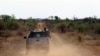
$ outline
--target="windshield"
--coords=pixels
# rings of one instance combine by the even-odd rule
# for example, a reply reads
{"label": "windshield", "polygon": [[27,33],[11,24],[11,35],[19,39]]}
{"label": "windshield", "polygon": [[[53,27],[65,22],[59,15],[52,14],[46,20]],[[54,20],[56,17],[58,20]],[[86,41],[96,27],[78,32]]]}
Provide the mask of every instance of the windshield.
{"label": "windshield", "polygon": [[32,32],[29,34],[29,38],[40,37],[46,37],[47,36],[46,32]]}

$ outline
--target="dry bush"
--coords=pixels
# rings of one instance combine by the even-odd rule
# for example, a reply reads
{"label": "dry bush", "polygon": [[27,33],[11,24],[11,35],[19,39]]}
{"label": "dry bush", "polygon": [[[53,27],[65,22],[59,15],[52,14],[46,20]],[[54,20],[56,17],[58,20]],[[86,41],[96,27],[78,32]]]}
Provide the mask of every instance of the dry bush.
{"label": "dry bush", "polygon": [[23,32],[25,31],[18,30],[16,34],[19,36],[23,36],[25,34]]}
{"label": "dry bush", "polygon": [[64,33],[67,31],[67,25],[64,23],[60,23],[56,25],[56,28],[59,32]]}
{"label": "dry bush", "polygon": [[0,30],[4,30],[6,28],[6,24],[0,20]]}
{"label": "dry bush", "polygon": [[78,38],[78,42],[82,42],[82,38],[79,34]]}
{"label": "dry bush", "polygon": [[0,31],[0,37],[3,37],[4,32],[2,31]]}
{"label": "dry bush", "polygon": [[9,37],[10,36],[10,32],[8,31],[0,31],[0,37]]}
{"label": "dry bush", "polygon": [[99,26],[95,29],[95,33],[100,34],[100,26]]}

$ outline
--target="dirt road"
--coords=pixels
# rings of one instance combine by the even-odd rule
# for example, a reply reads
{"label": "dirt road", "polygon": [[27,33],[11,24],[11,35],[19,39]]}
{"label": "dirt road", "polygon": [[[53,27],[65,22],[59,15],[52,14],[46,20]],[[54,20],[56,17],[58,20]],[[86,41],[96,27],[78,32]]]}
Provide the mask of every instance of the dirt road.
{"label": "dirt road", "polygon": [[[60,35],[59,35],[55,33],[51,33],[51,35],[49,47],[49,51],[45,53],[42,54],[44,55],[40,55],[39,51],[40,52],[42,53],[42,50],[34,51],[33,48],[30,52],[29,50],[29,54],[28,52],[29,56],[98,56],[96,55],[91,51],[88,49],[86,49],[82,47],[72,44],[73,43],[64,42]],[[0,56],[27,56],[26,44],[26,40],[23,39],[23,38],[19,38],[16,40],[12,41],[8,43],[6,43],[7,48],[6,46],[6,52],[4,52],[0,53]]]}
{"label": "dirt road", "polygon": [[50,43],[52,43],[50,45],[50,49],[49,56],[96,56],[94,53],[89,50],[79,46],[73,44],[66,41],[66,43],[64,42],[62,38],[64,37],[61,37],[61,36],[54,33],[51,34],[52,36]]}

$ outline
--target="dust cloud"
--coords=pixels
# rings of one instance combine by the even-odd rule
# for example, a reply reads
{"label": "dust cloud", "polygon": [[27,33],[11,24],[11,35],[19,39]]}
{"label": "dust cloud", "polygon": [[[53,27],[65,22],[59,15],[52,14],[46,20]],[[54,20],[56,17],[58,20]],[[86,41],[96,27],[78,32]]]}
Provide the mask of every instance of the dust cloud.
{"label": "dust cloud", "polygon": [[96,56],[93,52],[88,49],[86,49],[82,47],[76,45],[68,42],[64,42],[62,38],[62,37],[55,33],[51,33],[51,38],[49,40],[49,48],[50,49],[46,50],[41,49],[33,48],[29,50],[26,49],[26,40],[22,39],[14,41],[8,44],[7,47],[6,52],[2,53],[0,56]]}
{"label": "dust cloud", "polygon": [[46,53],[43,52],[43,50],[35,50],[33,49],[32,51],[32,49],[26,53],[30,54],[26,56],[95,56],[92,52],[88,50],[83,48],[70,43],[66,43],[62,40],[60,36],[54,33],[51,33],[52,38],[51,36],[49,46],[49,51],[46,51]]}

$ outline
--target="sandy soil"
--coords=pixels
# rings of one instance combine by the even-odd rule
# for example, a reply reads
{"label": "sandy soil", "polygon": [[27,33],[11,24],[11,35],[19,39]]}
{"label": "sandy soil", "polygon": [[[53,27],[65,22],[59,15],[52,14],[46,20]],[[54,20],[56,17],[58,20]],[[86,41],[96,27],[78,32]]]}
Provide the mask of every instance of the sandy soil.
{"label": "sandy soil", "polygon": [[62,37],[54,33],[50,34],[53,36],[51,39],[50,49],[49,56],[97,56],[95,54],[88,49],[86,49],[83,47],[75,45],[66,41],[66,44],[62,39]]}
{"label": "sandy soil", "polygon": [[78,46],[74,44],[70,43],[66,41],[66,42],[63,40],[61,36],[55,33],[51,33],[51,37],[49,41],[50,41],[49,46],[49,51],[48,51],[44,53],[43,50],[39,50],[35,51],[37,50],[33,50],[37,48],[30,49],[32,50],[27,50],[26,47],[26,40],[21,37],[15,37],[17,38],[12,37],[7,40],[7,41],[9,41],[2,44],[6,46],[4,51],[3,49],[1,53],[0,51],[0,56],[100,56],[100,55],[98,55],[89,49],[85,48],[81,46]]}

